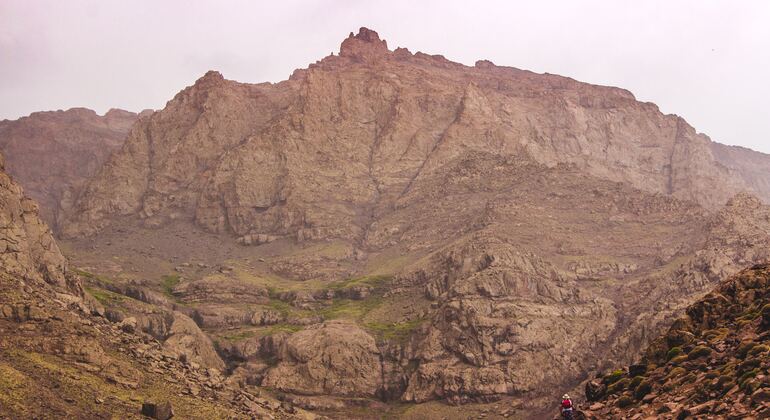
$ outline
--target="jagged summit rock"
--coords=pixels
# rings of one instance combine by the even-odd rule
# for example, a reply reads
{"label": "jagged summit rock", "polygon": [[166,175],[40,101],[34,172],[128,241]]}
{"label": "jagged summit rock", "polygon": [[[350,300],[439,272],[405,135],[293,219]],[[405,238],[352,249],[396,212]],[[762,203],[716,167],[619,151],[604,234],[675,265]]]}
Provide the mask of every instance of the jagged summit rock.
{"label": "jagged summit rock", "polygon": [[390,52],[386,40],[381,40],[376,32],[362,26],[357,34],[350,33],[349,37],[342,42],[340,49],[340,56],[355,58],[363,60],[368,60]]}

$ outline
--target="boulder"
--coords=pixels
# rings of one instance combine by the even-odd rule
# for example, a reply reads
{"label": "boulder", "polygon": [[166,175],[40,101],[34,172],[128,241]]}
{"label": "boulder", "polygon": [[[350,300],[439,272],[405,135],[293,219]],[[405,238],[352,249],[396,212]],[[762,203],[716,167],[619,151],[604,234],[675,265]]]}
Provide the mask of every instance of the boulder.
{"label": "boulder", "polygon": [[379,350],[373,337],[354,324],[346,321],[330,321],[295,333],[287,339],[278,354],[279,364],[269,371],[263,381],[262,385],[288,392],[306,395],[329,395],[351,397],[374,397],[381,386],[382,375]]}
{"label": "boulder", "polygon": [[166,401],[161,403],[145,402],[142,405],[141,414],[147,417],[158,420],[167,420],[173,417],[174,415],[172,406],[170,402]]}

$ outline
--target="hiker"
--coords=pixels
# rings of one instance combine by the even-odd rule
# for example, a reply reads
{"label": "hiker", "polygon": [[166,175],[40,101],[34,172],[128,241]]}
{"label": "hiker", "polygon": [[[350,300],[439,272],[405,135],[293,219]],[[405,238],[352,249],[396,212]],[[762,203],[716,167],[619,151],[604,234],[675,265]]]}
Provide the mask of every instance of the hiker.
{"label": "hiker", "polygon": [[573,415],[573,404],[568,394],[564,394],[562,398],[561,407],[562,416],[566,420],[572,420],[574,416]]}

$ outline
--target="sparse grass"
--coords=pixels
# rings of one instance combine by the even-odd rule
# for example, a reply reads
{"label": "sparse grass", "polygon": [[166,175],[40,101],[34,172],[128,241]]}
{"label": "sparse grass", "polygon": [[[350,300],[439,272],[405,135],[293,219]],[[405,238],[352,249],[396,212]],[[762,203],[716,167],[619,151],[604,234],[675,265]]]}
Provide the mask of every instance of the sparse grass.
{"label": "sparse grass", "polygon": [[378,289],[382,287],[393,278],[392,276],[386,275],[372,275],[370,276],[363,276],[330,283],[326,288],[333,290],[342,290],[363,285],[372,287]]}
{"label": "sparse grass", "polygon": [[165,294],[169,296],[169,297],[173,297],[173,288],[179,284],[180,280],[179,275],[175,274],[167,275],[162,276],[161,281],[161,286]]}
{"label": "sparse grass", "polygon": [[376,335],[378,338],[389,341],[397,341],[402,342],[409,338],[413,331],[419,327],[425,320],[420,318],[403,322],[393,323],[369,322],[365,324],[365,328]]}
{"label": "sparse grass", "polygon": [[244,340],[256,336],[256,332],[253,330],[242,330],[232,333],[223,335],[222,338],[231,342],[236,342]]}
{"label": "sparse grass", "polygon": [[105,284],[112,284],[115,282],[108,277],[96,274],[83,270],[77,269],[72,270],[80,276],[92,282],[100,283]]}
{"label": "sparse grass", "polygon": [[125,298],[124,296],[119,294],[102,289],[94,287],[88,286],[84,286],[85,291],[95,298],[99,302],[103,305],[110,306],[122,302]]}
{"label": "sparse grass", "polygon": [[0,362],[0,407],[10,411],[24,412],[27,393],[31,388],[25,375],[17,370],[13,367]]}
{"label": "sparse grass", "polygon": [[363,300],[341,299],[335,299],[331,305],[327,307],[321,308],[318,312],[325,320],[335,319],[347,319],[359,321],[371,311],[379,306],[382,302],[381,296],[373,295]]}

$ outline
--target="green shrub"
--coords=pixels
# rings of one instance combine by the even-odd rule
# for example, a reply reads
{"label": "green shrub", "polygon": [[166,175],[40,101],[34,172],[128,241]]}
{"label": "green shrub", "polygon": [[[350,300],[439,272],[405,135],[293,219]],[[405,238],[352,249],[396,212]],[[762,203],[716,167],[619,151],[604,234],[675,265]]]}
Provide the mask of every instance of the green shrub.
{"label": "green shrub", "polygon": [[751,342],[743,342],[745,343],[741,343],[736,351],[736,356],[741,359],[744,359],[748,353],[756,344],[757,343]]}
{"label": "green shrub", "polygon": [[162,276],[161,286],[165,294],[173,298],[172,292],[174,287],[179,284],[180,280],[179,275],[174,274],[170,275],[166,275]]}
{"label": "green shrub", "polygon": [[627,378],[623,378],[613,383],[607,387],[607,394],[617,394],[625,390],[628,385],[631,381]]}
{"label": "green shrub", "polygon": [[674,367],[669,373],[666,377],[667,380],[670,379],[686,374],[687,372],[684,368],[680,367]]}
{"label": "green shrub", "polygon": [[617,400],[617,403],[618,407],[623,408],[627,407],[633,404],[635,402],[634,401],[631,397],[627,396],[624,395]]}
{"label": "green shrub", "polygon": [[649,381],[645,380],[642,380],[637,386],[634,392],[635,397],[640,400],[643,398],[652,391],[652,385]]}
{"label": "green shrub", "polygon": [[766,345],[755,345],[748,351],[748,355],[751,356],[755,356],[765,352],[770,351],[770,347]]}
{"label": "green shrub", "polygon": [[755,369],[744,373],[738,380],[739,387],[742,389],[745,389],[746,384],[757,375],[759,369]]}
{"label": "green shrub", "polygon": [[639,384],[645,379],[643,376],[635,376],[630,382],[628,386],[628,389],[632,391],[636,389]]}
{"label": "green shrub", "polygon": [[670,349],[667,354],[667,360],[670,360],[677,356],[682,355],[682,348],[677,346]]}
{"label": "green shrub", "polygon": [[697,346],[691,350],[688,355],[688,359],[692,360],[703,357],[707,357],[712,354],[710,353],[713,351],[709,348],[705,346]]}
{"label": "green shrub", "polygon": [[618,369],[605,376],[603,379],[603,383],[608,385],[616,382],[622,378],[624,374],[624,370]]}
{"label": "green shrub", "polygon": [[688,355],[684,354],[677,356],[670,360],[671,365],[672,364],[677,365],[685,361],[689,360]]}

